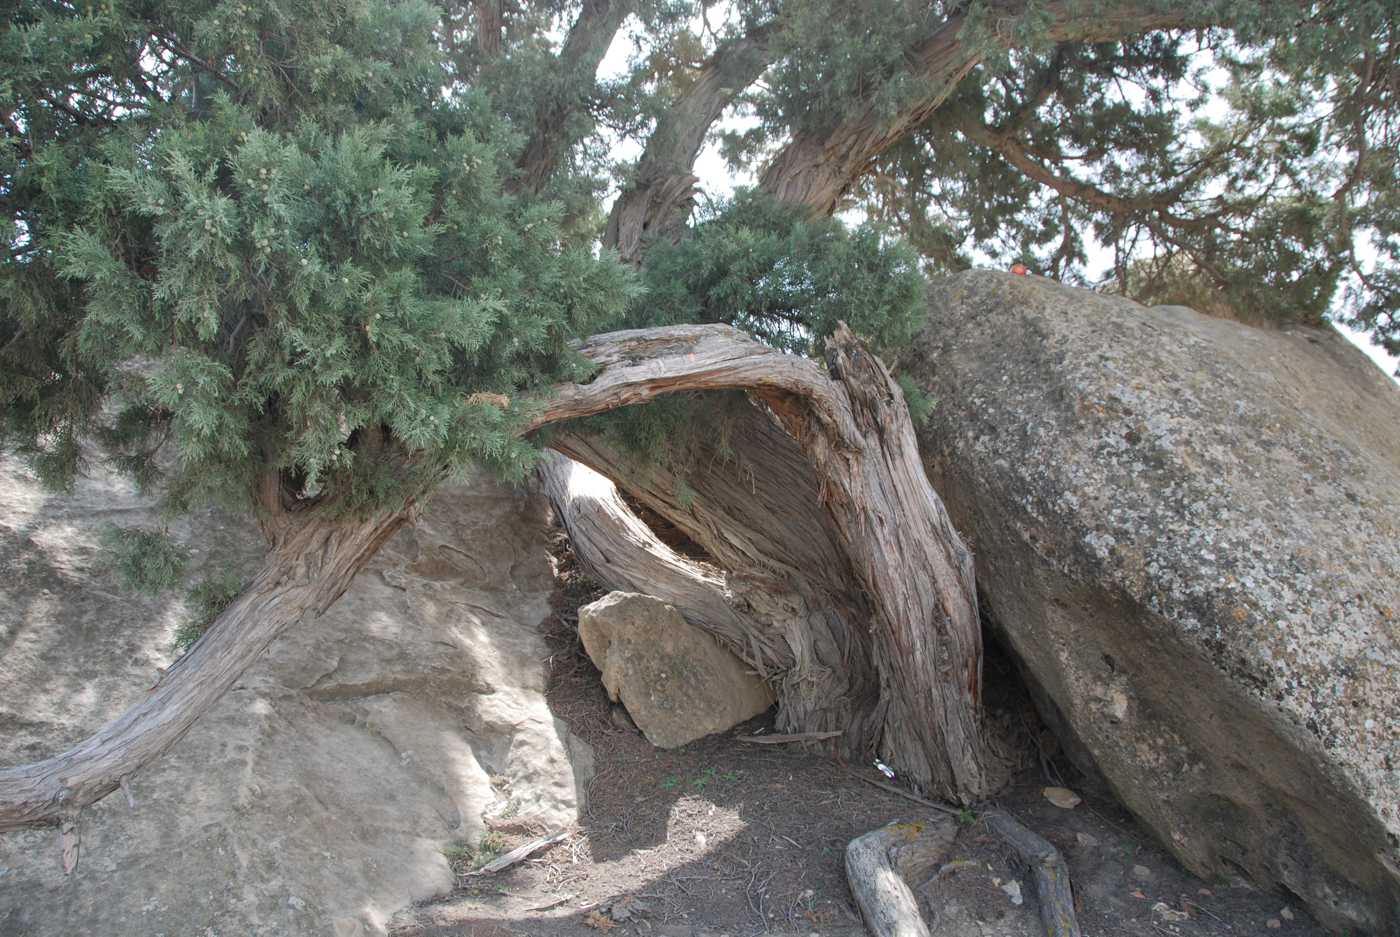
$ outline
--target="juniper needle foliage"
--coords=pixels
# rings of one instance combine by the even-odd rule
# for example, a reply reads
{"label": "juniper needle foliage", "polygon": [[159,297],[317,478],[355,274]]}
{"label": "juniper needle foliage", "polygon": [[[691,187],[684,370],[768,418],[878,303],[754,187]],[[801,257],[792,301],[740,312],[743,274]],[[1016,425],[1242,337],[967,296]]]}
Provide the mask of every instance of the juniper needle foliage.
{"label": "juniper needle foliage", "polygon": [[[973,2],[753,0],[725,4],[676,0],[449,0],[438,8],[420,0],[34,0],[10,3],[0,41],[0,218],[0,445],[26,452],[46,480],[63,487],[99,452],[146,485],[161,479],[172,511],[209,498],[242,501],[268,476],[294,501],[352,509],[390,504],[468,462],[519,476],[534,451],[515,431],[531,393],[582,372],[569,343],[610,327],[694,321],[732,322],[780,348],[805,353],[841,318],[892,350],[917,327],[920,271],[1017,260],[1071,282],[1091,282],[1091,257],[1108,251],[1117,288],[1149,298],[1187,294],[1253,321],[1318,322],[1325,314],[1348,319],[1400,351],[1399,26],[1391,3],[1181,0]],[[708,139],[757,180],[756,191],[693,216],[696,156]]]}

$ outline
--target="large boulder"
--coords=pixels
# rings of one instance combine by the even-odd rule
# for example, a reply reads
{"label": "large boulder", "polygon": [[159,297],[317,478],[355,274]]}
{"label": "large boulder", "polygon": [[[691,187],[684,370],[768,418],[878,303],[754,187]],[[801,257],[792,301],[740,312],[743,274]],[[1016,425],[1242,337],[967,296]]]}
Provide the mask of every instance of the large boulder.
{"label": "large boulder", "polygon": [[[546,649],[536,627],[547,617],[552,586],[545,503],[482,478],[438,492],[416,526],[397,535],[328,614],[290,630],[170,752],[131,778],[132,808],[120,791],[81,813],[81,859],[74,875],[63,875],[58,833],[49,828],[0,835],[0,933],[7,935],[377,935],[394,910],[450,889],[454,880],[441,848],[455,840],[477,845],[491,817],[513,817],[555,827],[575,821],[590,756],[544,704]],[[171,640],[184,615],[180,603],[135,598],[102,569],[101,526],[158,523],[151,502],[111,476],[83,481],[72,496],[48,497],[17,463],[0,459],[0,707],[0,765],[31,761],[80,739],[139,699],[170,659]],[[253,569],[263,549],[256,532],[243,522],[207,511],[171,531],[195,551],[195,567]]]}
{"label": "large boulder", "polygon": [[776,700],[767,683],[708,635],[686,622],[675,608],[655,598],[635,593],[613,592],[579,609],[579,633],[584,649],[601,672],[604,687],[613,701],[622,703],[648,741],[660,748],[673,748],[726,729],[755,716],[772,706]]}
{"label": "large boulder", "polygon": [[1400,389],[1332,328],[1259,329],[1174,307],[1150,307],[1037,279],[980,271],[934,284],[927,327],[906,367],[938,400],[920,441],[931,477],[976,553],[979,585],[994,620],[1066,741],[1188,868],[1205,877],[1243,871],[1296,894],[1328,925],[1388,935],[1400,930]]}

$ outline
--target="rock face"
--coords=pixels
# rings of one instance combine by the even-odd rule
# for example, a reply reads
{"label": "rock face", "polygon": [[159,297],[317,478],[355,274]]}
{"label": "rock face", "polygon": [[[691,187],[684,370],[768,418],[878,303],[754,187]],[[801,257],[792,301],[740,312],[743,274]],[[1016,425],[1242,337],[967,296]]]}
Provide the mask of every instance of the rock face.
{"label": "rock face", "polygon": [[1244,868],[1255,880],[1297,893],[1324,923],[1382,934],[1400,933],[1400,403],[1400,389],[1331,328],[1266,331],[1172,307],[1150,308],[1037,279],[972,271],[934,285],[929,323],[907,368],[939,401],[920,441],[932,479],[976,553],[979,587],[1006,642],[1019,658],[1045,710],[1127,804],[1188,867],[1204,877]]}
{"label": "rock face", "polygon": [[676,609],[652,597],[633,593],[613,592],[579,610],[579,633],[586,652],[602,673],[603,684],[611,699],[622,703],[646,738],[657,747],[674,748],[715,732],[723,731],[759,714],[774,704],[775,698],[767,684],[709,636],[687,623]]}
{"label": "rock face", "polygon": [[[452,841],[479,842],[490,816],[534,817],[551,827],[574,821],[592,757],[544,705],[546,647],[536,629],[547,614],[551,584],[544,502],[481,479],[439,492],[415,528],[400,532],[327,615],[292,629],[165,757],[132,777],[133,809],[119,791],[81,814],[82,855],[74,875],[62,875],[58,834],[52,828],[0,835],[0,932],[10,937],[49,935],[377,935],[394,910],[451,888],[453,878],[440,849]],[[0,763],[13,764],[40,758],[87,735],[139,697],[170,658],[171,639],[183,616],[180,604],[133,597],[99,566],[99,528],[154,523],[150,502],[110,477],[83,482],[72,497],[47,497],[16,462],[0,461]],[[195,550],[195,567],[227,564],[251,570],[262,552],[256,531],[211,511],[171,531]]]}

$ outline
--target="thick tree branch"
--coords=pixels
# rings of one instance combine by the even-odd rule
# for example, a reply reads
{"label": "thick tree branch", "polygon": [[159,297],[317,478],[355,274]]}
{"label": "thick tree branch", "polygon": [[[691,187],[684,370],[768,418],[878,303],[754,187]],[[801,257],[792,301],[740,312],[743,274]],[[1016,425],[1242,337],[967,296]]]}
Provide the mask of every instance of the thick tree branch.
{"label": "thick tree branch", "polygon": [[[763,672],[780,671],[773,684],[779,698],[778,727],[783,732],[842,732],[835,749],[853,761],[864,762],[876,754],[885,712],[868,629],[873,614],[863,587],[858,582],[828,513],[812,507],[821,503],[819,480],[802,450],[766,409],[747,400],[727,402],[700,398],[691,408],[694,448],[668,455],[625,451],[600,435],[572,428],[550,434],[549,445],[602,474],[703,547],[724,574],[724,594],[753,626],[740,656]],[[708,616],[689,617],[693,623],[728,641],[732,633],[711,625]],[[609,559],[622,549],[612,537]]]}
{"label": "thick tree branch", "polygon": [[677,237],[688,218],[697,180],[691,171],[708,131],[725,109],[764,72],[771,60],[768,39],[770,28],[763,25],[725,44],[715,51],[684,95],[662,115],[644,150],[634,181],[619,197],[611,210],[604,243],[616,248],[624,259],[638,264],[649,243]]}
{"label": "thick tree branch", "polygon": [[568,129],[572,118],[582,107],[592,92],[595,82],[597,69],[621,25],[637,4],[633,0],[585,0],[581,12],[569,32],[558,59],[557,91],[539,111],[532,134],[517,164],[520,186],[527,191],[538,192],[558,168],[572,143]]}
{"label": "thick tree branch", "polygon": [[76,838],[77,812],[116,789],[124,779],[166,751],[228,690],[276,637],[307,615],[317,616],[335,602],[362,568],[409,517],[408,508],[357,521],[324,520],[306,516],[295,529],[285,528],[250,587],[226,609],[192,650],[170,667],[146,698],[92,736],[67,751],[32,764],[0,770],[0,831],[65,819]]}
{"label": "thick tree branch", "polygon": [[558,519],[568,533],[575,556],[590,577],[611,589],[649,594],[677,608],[688,622],[713,635],[764,676],[774,679],[792,667],[793,659],[781,640],[730,600],[724,577],[718,570],[683,557],[661,541],[624,502],[611,481],[584,465],[553,452],[542,460],[538,473]]}
{"label": "thick tree branch", "polygon": [[[955,14],[908,52],[909,72],[923,90],[893,115],[888,115],[874,99],[832,128],[797,133],[766,167],[760,178],[760,187],[782,201],[824,216],[833,213],[850,185],[865,172],[879,155],[930,118],[985,55],[984,47],[970,40],[965,14]],[[1046,5],[1052,23],[1046,38],[1055,42],[1105,42],[1150,31],[1192,25],[1184,12],[1149,9],[1130,4],[1114,9],[1063,0]],[[997,35],[1009,47],[1013,42],[1010,29],[997,29]]]}

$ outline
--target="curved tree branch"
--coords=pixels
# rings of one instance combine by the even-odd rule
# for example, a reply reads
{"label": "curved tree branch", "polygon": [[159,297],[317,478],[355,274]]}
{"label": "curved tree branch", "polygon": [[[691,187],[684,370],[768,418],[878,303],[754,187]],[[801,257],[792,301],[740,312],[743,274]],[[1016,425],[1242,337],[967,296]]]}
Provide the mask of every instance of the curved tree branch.
{"label": "curved tree branch", "polygon": [[[572,143],[568,133],[569,121],[582,107],[594,88],[597,69],[621,25],[636,6],[635,0],[585,0],[579,15],[570,30],[558,58],[556,83],[558,91],[538,113],[531,136],[517,163],[520,186],[527,191],[539,192],[558,168]],[[477,6],[489,5],[500,0],[482,0]]]}
{"label": "curved tree branch", "polygon": [[[966,35],[969,25],[965,14],[957,12],[908,52],[909,74],[923,90],[891,116],[873,99],[834,127],[819,131],[799,132],[769,163],[760,177],[760,187],[785,203],[805,207],[815,215],[832,215],[849,186],[866,171],[879,155],[930,118],[948,98],[956,87],[984,58],[986,48]],[[1123,4],[1115,9],[1061,0],[1046,5],[1045,14],[1052,20],[1046,39],[1053,42],[1105,42],[1149,31],[1193,25],[1184,11],[1166,11],[1153,5]],[[1009,47],[1014,43],[1010,30],[997,29],[996,36]],[[1020,6],[1006,17],[1025,12]]]}
{"label": "curved tree branch", "polygon": [[971,800],[989,788],[980,712],[982,654],[971,559],[925,475],[903,395],[885,367],[842,326],[828,343],[826,368],[811,360],[777,352],[725,325],[705,325],[625,331],[594,337],[577,349],[599,368],[590,383],[560,386],[527,423],[531,428],[640,403],[672,391],[742,389],[765,404],[799,445],[817,473],[820,499],[833,521],[846,554],[873,607],[872,636],[876,665],[890,689],[880,748],[883,758],[921,789],[957,800]]}
{"label": "curved tree branch", "polygon": [[641,158],[633,183],[618,197],[610,213],[604,244],[616,248],[625,260],[638,264],[649,243],[677,237],[689,215],[697,180],[691,171],[711,125],[747,87],[757,80],[772,60],[768,40],[771,28],[765,24],[719,47],[705,64],[687,92],[660,117]]}

